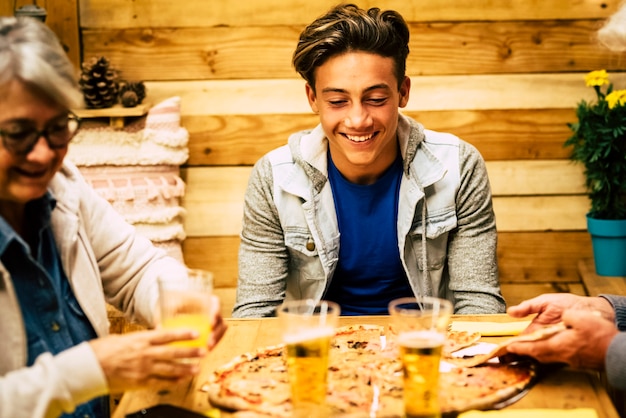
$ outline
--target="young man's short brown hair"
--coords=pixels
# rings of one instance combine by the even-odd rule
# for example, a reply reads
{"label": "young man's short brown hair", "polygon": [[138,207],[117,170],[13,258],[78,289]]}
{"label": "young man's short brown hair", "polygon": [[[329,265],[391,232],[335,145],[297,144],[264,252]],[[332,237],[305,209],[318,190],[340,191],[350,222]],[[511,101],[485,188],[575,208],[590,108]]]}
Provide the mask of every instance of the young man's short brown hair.
{"label": "young man's short brown hair", "polygon": [[363,51],[394,59],[395,73],[399,87],[405,77],[406,61],[409,51],[409,28],[402,16],[394,10],[382,11],[378,8],[362,9],[353,4],[338,5],[307,26],[301,34],[295,51],[293,55],[293,64],[296,70],[307,82],[315,90],[315,69],[322,65],[331,57],[349,52]]}

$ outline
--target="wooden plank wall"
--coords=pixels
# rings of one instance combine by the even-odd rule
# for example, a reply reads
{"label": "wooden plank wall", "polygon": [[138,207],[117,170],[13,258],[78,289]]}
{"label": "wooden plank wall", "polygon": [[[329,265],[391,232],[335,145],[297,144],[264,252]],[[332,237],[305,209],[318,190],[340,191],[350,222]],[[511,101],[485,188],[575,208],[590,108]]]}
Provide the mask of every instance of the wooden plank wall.
{"label": "wooden plank wall", "polygon": [[[455,133],[478,147],[487,161],[493,189],[499,236],[499,260],[503,290],[509,303],[547,291],[585,292],[577,272],[577,260],[592,255],[584,217],[588,209],[581,168],[568,162],[568,150],[561,146],[570,133],[565,123],[575,121],[574,107],[581,98],[591,99],[593,92],[584,86],[583,75],[590,70],[606,68],[622,89],[626,84],[626,56],[608,52],[597,45],[593,34],[605,18],[617,9],[619,0],[512,0],[500,3],[489,0],[412,0],[358,1],[357,5],[399,10],[410,24],[411,37],[408,73],[412,78],[411,98],[405,111],[431,129]],[[267,151],[285,143],[290,132],[314,126],[316,118],[307,106],[303,82],[291,67],[291,56],[302,28],[337,2],[326,0],[274,0],[238,2],[227,0],[175,2],[168,0],[79,0],[82,58],[106,55],[127,79],[145,80],[152,103],[176,94],[182,97],[183,125],[190,131],[190,158],[183,171],[188,187],[184,204],[188,211],[184,252],[188,265],[214,270],[219,290],[228,309],[234,297],[242,200],[250,166]]]}
{"label": "wooden plank wall", "polygon": [[71,61],[78,67],[80,63],[80,45],[79,34],[78,11],[78,0],[39,0],[35,1],[29,0],[0,0],[0,16],[10,16],[14,15],[14,11],[25,5],[31,5],[36,4],[47,11],[46,24],[56,33]]}

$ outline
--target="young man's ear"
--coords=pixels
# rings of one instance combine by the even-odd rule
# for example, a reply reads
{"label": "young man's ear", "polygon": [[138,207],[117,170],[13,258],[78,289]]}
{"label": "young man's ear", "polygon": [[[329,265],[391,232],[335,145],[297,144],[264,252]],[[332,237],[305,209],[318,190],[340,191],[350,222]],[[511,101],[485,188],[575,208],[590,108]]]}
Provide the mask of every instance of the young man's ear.
{"label": "young man's ear", "polygon": [[411,79],[407,76],[406,75],[403,81],[400,86],[399,93],[399,102],[398,106],[403,109],[408,103],[411,84]]}
{"label": "young man's ear", "polygon": [[306,95],[310,106],[313,112],[317,114],[319,111],[316,100],[316,95],[313,87],[310,86],[307,82],[305,86],[306,91]]}

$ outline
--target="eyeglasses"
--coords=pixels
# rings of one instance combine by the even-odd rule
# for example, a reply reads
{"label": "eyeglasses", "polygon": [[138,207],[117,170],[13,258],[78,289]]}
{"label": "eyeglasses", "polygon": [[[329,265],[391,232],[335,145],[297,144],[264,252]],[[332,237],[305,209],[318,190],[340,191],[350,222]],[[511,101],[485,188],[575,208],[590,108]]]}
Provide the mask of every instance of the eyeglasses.
{"label": "eyeglasses", "polygon": [[4,148],[10,152],[19,155],[26,155],[31,152],[40,137],[44,137],[51,149],[57,149],[66,147],[77,132],[80,126],[81,119],[72,112],[68,112],[68,114],[54,120],[40,132],[34,126],[15,124],[15,128],[9,129],[0,129],[0,134]]}

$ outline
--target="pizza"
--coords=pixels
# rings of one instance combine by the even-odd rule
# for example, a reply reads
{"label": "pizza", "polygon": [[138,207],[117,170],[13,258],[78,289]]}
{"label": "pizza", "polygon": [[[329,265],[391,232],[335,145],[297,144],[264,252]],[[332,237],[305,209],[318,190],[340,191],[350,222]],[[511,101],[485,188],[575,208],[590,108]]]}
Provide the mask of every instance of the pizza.
{"label": "pizza", "polygon": [[[377,417],[403,417],[402,365],[398,357],[393,330],[375,325],[356,325],[337,328],[329,358],[327,400],[330,416],[346,415]],[[262,348],[238,356],[212,373],[202,390],[206,391],[213,406],[233,411],[235,417],[291,417],[290,390],[283,344]],[[471,409],[488,409],[519,394],[534,381],[535,372],[530,363],[517,363],[511,364],[487,363],[477,367],[453,367],[440,374],[440,402],[443,414],[453,414]],[[473,333],[449,331],[446,345],[443,351],[444,360],[457,350],[477,342],[480,336]]]}

